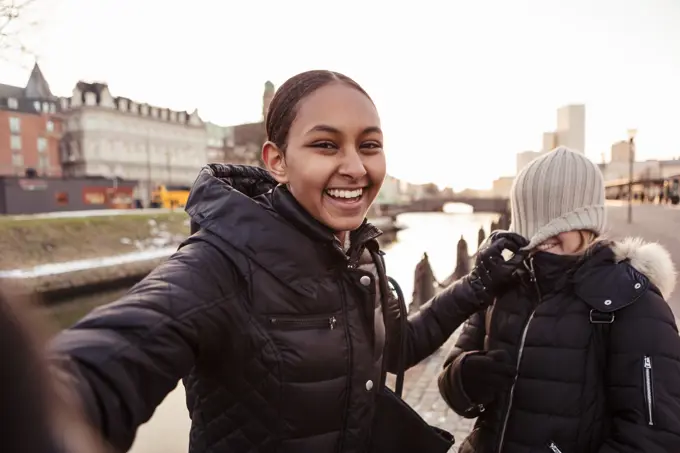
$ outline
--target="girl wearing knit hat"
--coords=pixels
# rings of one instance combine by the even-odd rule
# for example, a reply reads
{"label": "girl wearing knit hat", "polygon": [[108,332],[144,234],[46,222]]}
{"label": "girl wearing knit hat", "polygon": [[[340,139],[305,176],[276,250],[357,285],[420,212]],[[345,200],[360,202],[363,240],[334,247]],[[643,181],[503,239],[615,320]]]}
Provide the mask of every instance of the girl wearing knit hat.
{"label": "girl wearing knit hat", "polygon": [[516,273],[516,280],[492,306],[469,319],[439,379],[440,391],[447,402],[460,416],[478,419],[475,428],[459,449],[463,453],[522,453],[546,451],[555,453],[680,452],[680,339],[673,313],[665,301],[675,285],[675,270],[668,252],[658,244],[630,238],[620,242],[605,241],[600,237],[605,227],[604,184],[600,169],[582,154],[560,147],[531,162],[516,178],[511,192],[512,218],[511,232],[524,238],[524,268]]}

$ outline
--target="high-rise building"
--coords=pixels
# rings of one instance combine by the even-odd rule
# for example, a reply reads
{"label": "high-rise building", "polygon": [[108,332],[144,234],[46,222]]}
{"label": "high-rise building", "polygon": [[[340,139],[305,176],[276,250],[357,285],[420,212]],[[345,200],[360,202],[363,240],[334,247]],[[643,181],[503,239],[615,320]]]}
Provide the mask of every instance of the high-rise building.
{"label": "high-rise building", "polygon": [[630,156],[630,142],[623,140],[612,144],[611,149],[611,162],[629,162]]}
{"label": "high-rise building", "polygon": [[541,151],[545,153],[550,151],[556,148],[558,141],[557,132],[544,132],[543,134],[542,147]]}
{"label": "high-rise building", "polygon": [[518,173],[527,165],[542,154],[541,152],[528,151],[524,151],[516,155],[517,162],[516,160],[516,167],[517,165],[516,172]]}
{"label": "high-rise building", "polygon": [[585,105],[579,104],[577,105],[569,105],[562,107],[557,110],[557,142],[554,146],[565,146],[577,152],[584,153],[585,149]]}

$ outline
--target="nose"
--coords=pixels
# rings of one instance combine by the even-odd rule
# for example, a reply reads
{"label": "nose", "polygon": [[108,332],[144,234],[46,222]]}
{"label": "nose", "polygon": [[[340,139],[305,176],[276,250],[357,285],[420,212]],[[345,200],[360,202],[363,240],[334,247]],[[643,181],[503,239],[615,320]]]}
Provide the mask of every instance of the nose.
{"label": "nose", "polygon": [[362,157],[358,151],[354,149],[348,149],[343,154],[343,159],[340,168],[339,173],[354,180],[363,178],[367,173]]}

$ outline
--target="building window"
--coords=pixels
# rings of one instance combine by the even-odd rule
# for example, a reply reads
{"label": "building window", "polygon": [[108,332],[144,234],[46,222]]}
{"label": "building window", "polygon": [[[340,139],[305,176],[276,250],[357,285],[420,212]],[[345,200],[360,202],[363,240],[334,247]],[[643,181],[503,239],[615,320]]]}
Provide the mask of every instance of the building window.
{"label": "building window", "polygon": [[54,122],[50,120],[49,119],[46,123],[46,130],[49,132],[53,132],[54,130]]}
{"label": "building window", "polygon": [[21,138],[20,136],[12,135],[10,138],[11,149],[14,150],[21,150],[22,146]]}
{"label": "building window", "polygon": [[21,129],[21,123],[20,118],[16,117],[10,117],[9,120],[10,129],[11,133],[17,134],[20,133]]}
{"label": "building window", "polygon": [[17,109],[18,107],[18,100],[15,98],[8,98],[7,103],[8,107],[11,109]]}
{"label": "building window", "polygon": [[67,205],[68,205],[68,193],[64,192],[58,192],[56,195],[56,200],[57,204],[62,206]]}
{"label": "building window", "polygon": [[41,110],[41,103],[37,101],[36,100],[33,104],[34,108],[37,112],[40,112]]}
{"label": "building window", "polygon": [[48,156],[43,154],[38,156],[38,165],[39,169],[43,170],[43,171],[48,169],[49,167],[49,158]]}
{"label": "building window", "polygon": [[47,142],[46,138],[42,137],[39,137],[37,140],[37,148],[39,153],[45,153],[47,149]]}
{"label": "building window", "polygon": [[12,153],[12,165],[16,167],[23,167],[24,163],[23,155],[20,151],[14,150]]}

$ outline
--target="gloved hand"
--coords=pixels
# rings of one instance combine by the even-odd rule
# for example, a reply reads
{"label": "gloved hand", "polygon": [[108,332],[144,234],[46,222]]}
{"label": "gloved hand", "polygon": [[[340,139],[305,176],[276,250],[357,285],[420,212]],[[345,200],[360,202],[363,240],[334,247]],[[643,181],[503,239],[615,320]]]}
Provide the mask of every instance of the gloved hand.
{"label": "gloved hand", "polygon": [[526,256],[526,253],[520,249],[529,243],[525,238],[515,233],[501,231],[492,233],[487,240],[478,251],[474,268],[472,274],[480,280],[488,296],[495,297],[506,285],[512,281],[513,275]]}
{"label": "gloved hand", "polygon": [[466,355],[460,363],[460,382],[465,393],[473,404],[490,404],[495,398],[497,393],[509,389],[515,377],[516,370],[509,353],[504,350],[474,352]]}

